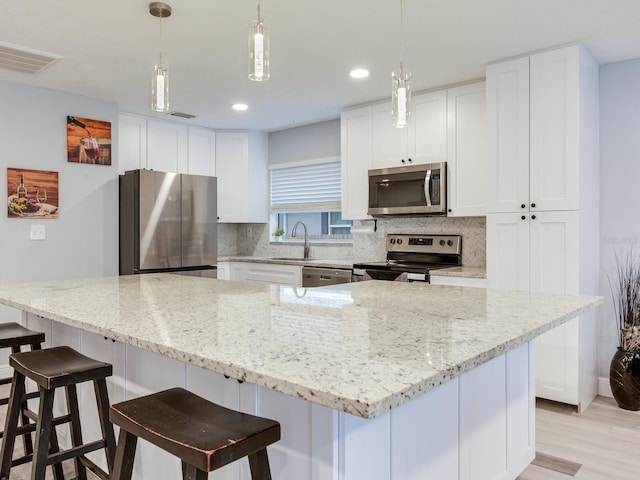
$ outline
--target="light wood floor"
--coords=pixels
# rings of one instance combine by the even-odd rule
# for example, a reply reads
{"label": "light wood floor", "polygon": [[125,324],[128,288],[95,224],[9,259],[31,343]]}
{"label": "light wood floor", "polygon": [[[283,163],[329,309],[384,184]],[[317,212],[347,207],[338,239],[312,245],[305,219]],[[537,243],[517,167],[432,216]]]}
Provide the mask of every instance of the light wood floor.
{"label": "light wood floor", "polygon": [[536,412],[536,451],[544,457],[549,456],[558,458],[557,468],[561,470],[563,461],[579,467],[574,475],[559,472],[553,469],[535,465],[536,461],[526,469],[518,479],[523,480],[561,480],[565,479],[586,480],[627,480],[640,479],[640,412],[630,412],[618,408],[614,399],[606,397],[599,397],[579,416],[574,408],[545,401],[538,401]]}
{"label": "light wood floor", "polygon": [[[572,407],[545,401],[538,401],[536,412],[537,439],[536,440],[539,457],[517,479],[522,480],[633,480],[640,479],[640,412],[629,412],[618,408],[614,400],[606,397],[597,397],[595,401],[579,416]],[[25,480],[29,478],[29,464],[12,469],[11,480]],[[0,428],[4,428],[5,407],[0,412]],[[70,462],[65,462],[65,475],[73,468]],[[52,479],[50,470],[47,474],[47,480]],[[89,480],[98,478],[89,473]],[[0,394],[8,387],[1,387]],[[560,473],[565,470],[571,473]]]}

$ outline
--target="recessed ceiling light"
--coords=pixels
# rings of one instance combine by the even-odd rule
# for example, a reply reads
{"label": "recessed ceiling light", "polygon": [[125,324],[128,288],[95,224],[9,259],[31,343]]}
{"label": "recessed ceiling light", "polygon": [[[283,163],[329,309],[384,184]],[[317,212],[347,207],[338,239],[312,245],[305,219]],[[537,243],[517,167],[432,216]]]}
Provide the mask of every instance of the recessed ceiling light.
{"label": "recessed ceiling light", "polygon": [[237,111],[243,111],[248,109],[248,105],[242,103],[232,104],[232,108]]}
{"label": "recessed ceiling light", "polygon": [[369,71],[365,69],[354,69],[350,71],[349,75],[354,78],[365,78],[369,76]]}

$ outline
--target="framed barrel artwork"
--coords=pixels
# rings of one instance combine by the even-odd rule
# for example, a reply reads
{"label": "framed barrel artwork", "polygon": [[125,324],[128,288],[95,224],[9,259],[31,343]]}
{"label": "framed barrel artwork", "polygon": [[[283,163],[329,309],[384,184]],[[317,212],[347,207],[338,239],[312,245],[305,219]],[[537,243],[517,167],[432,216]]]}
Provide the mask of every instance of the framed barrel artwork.
{"label": "framed barrel artwork", "polygon": [[15,218],[59,218],[59,189],[58,172],[12,168],[7,168],[8,216]]}
{"label": "framed barrel artwork", "polygon": [[68,162],[81,163],[100,165],[111,165],[111,123],[105,121],[93,120],[79,117],[67,116],[67,142]]}

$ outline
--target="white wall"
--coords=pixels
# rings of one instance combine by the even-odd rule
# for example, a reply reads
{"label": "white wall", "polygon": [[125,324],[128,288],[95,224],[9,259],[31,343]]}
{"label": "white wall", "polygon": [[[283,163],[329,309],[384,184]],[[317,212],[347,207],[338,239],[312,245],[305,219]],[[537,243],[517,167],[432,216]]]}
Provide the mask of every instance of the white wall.
{"label": "white wall", "polygon": [[340,119],[337,119],[269,133],[269,164],[286,163],[321,158],[339,156],[341,151],[340,134]]}
{"label": "white wall", "polygon": [[600,293],[608,299],[606,305],[598,310],[599,358],[599,376],[608,378],[610,361],[617,345],[617,338],[607,275],[611,275],[615,267],[614,251],[625,252],[634,244],[635,255],[640,255],[640,245],[636,245],[640,238],[640,59],[600,66],[600,135],[601,149],[600,218],[601,260]]}
{"label": "white wall", "polygon": [[[117,104],[57,91],[0,81],[0,191],[7,193],[7,167],[54,171],[59,172],[59,219],[40,219],[8,218],[6,213],[0,214],[0,283],[30,282],[44,280],[118,275],[118,219]],[[66,144],[66,115],[112,122],[112,165],[108,166],[68,163]],[[30,224],[46,225],[46,241],[29,241]],[[0,311],[0,321],[19,320],[20,316],[15,310],[4,307]]]}

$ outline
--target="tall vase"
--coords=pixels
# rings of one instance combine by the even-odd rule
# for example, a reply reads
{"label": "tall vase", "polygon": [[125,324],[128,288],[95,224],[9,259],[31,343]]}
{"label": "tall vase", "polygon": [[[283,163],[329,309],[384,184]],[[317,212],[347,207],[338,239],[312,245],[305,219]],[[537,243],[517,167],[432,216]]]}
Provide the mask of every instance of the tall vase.
{"label": "tall vase", "polygon": [[626,352],[618,348],[612,359],[610,367],[610,384],[613,395],[619,407],[623,409],[636,411],[640,410],[640,353]]}

